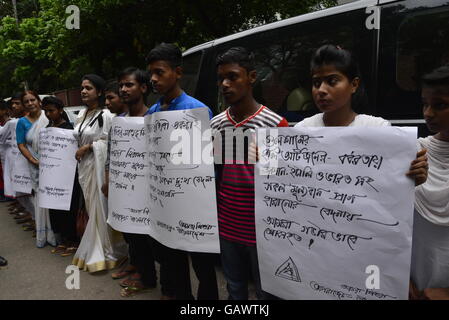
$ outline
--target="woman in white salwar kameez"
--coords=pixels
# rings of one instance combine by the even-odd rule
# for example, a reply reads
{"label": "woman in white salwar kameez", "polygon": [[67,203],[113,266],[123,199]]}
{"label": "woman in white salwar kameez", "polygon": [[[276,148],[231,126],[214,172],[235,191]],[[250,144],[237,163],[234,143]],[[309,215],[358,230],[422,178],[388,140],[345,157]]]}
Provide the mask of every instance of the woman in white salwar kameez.
{"label": "woman in white salwar kameez", "polygon": [[104,80],[96,75],[91,74],[83,77],[81,96],[87,108],[79,114],[75,126],[74,134],[80,144],[77,153],[79,182],[84,196],[86,210],[89,216],[88,222],[79,246],[72,263],[85,271],[92,272],[115,268],[127,255],[127,248],[121,234],[107,225],[107,202],[100,189],[104,181],[104,171],[107,149],[107,138],[112,122],[113,115],[107,109],[103,109],[104,103],[103,91],[105,84]]}
{"label": "woman in white salwar kameez", "polygon": [[36,232],[36,246],[40,248],[44,247],[47,243],[56,247],[56,239],[51,227],[48,209],[40,208],[38,204],[39,180],[39,133],[41,128],[45,128],[49,122],[41,108],[41,101],[38,94],[32,91],[25,91],[22,95],[22,102],[29,114],[19,120],[16,129],[16,134],[17,144],[20,151],[29,162],[34,202],[34,216]]}
{"label": "woman in white salwar kameez", "polygon": [[16,134],[16,129],[19,119],[23,117],[27,114],[26,110],[21,101],[21,93],[16,93],[12,95],[10,102],[13,119],[7,122],[4,129],[6,130],[5,135],[0,143],[5,144],[6,146],[4,171],[5,191],[5,195],[12,198],[16,198],[16,199],[22,207],[24,209],[34,217],[34,209],[33,196],[14,190],[13,179],[12,181],[13,173],[13,168],[17,166],[18,156],[22,157],[17,145]]}
{"label": "woman in white salwar kameez", "polygon": [[424,138],[420,138],[418,142],[420,148],[427,148],[429,171],[427,182],[416,188],[415,193],[415,213],[413,231],[411,274],[412,281],[416,287],[411,292],[412,298],[444,299],[449,300],[449,65],[437,69],[423,78],[422,96],[424,117],[430,131],[437,134]]}

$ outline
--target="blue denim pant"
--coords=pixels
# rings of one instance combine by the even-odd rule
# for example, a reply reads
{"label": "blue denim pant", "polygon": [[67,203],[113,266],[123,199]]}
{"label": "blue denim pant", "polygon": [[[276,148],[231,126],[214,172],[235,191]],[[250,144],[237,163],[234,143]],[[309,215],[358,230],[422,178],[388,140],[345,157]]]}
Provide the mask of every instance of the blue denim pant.
{"label": "blue denim pant", "polygon": [[222,266],[224,275],[227,282],[227,288],[229,295],[228,300],[248,300],[248,282],[251,274],[254,281],[256,291],[256,295],[259,300],[269,299],[274,298],[270,294],[263,292],[261,288],[260,277],[258,263],[257,250],[256,246],[250,246],[226,240],[222,238],[220,240]]}

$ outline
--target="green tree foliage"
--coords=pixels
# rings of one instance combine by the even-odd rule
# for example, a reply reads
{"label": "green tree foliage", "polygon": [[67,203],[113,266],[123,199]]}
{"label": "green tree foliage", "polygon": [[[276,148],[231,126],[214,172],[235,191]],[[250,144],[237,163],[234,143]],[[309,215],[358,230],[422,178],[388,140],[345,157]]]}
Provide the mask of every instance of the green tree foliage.
{"label": "green tree foliage", "polygon": [[[175,42],[183,49],[259,25],[301,14],[318,8],[336,5],[336,0],[181,0],[38,0],[23,0],[18,2],[19,25],[17,27],[10,1],[0,1],[0,96],[7,96],[18,89],[25,80],[32,88],[44,93],[69,87],[78,86],[80,77],[86,73],[97,73],[107,78],[115,77],[118,71],[127,66],[143,67],[146,54],[159,42]],[[80,9],[80,29],[69,30],[64,26],[67,16],[66,7],[70,5],[77,5]]]}

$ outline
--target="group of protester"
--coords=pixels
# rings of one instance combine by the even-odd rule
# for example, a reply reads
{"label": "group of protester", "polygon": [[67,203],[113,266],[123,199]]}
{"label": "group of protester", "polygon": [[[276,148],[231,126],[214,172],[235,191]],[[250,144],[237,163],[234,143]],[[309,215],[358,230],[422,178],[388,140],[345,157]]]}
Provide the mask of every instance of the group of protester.
{"label": "group of protester", "polygon": [[[43,248],[47,243],[55,247],[51,253],[74,256],[72,263],[89,272],[117,268],[127,257],[129,262],[111,275],[115,279],[121,279],[121,296],[128,296],[155,288],[157,284],[156,260],[160,264],[159,279],[162,299],[194,299],[190,280],[189,257],[199,284],[196,299],[218,299],[215,256],[211,254],[190,252],[167,247],[148,235],[117,232],[106,223],[109,173],[110,130],[113,117],[142,117],[158,112],[208,107],[186,94],[179,85],[182,74],[182,53],[174,44],[162,44],[151,50],[147,58],[147,71],[135,68],[128,68],[122,71],[115,80],[107,83],[98,75],[85,75],[81,80],[81,96],[86,109],[80,113],[73,127],[64,112],[62,102],[53,96],[42,99],[32,90],[13,96],[8,106],[2,103],[0,110],[9,110],[14,121],[0,112],[1,136],[0,145],[11,145],[16,142],[21,153],[30,163],[33,194],[5,193],[18,201],[9,207],[19,222],[28,222],[24,230],[35,230],[36,245]],[[417,154],[406,175],[415,181],[416,188],[415,214],[411,269],[410,297],[415,299],[449,296],[449,155],[449,66],[443,66],[422,78],[422,97],[424,117],[429,128],[435,135],[419,139]],[[253,148],[246,154],[245,163],[225,163],[216,165],[217,202],[221,263],[230,299],[248,299],[248,282],[253,279],[258,299],[276,298],[262,290],[258,264],[255,227],[255,211],[254,166],[248,158],[259,152]],[[300,122],[295,126],[308,127],[341,126],[390,126],[389,122],[381,118],[357,113],[362,100],[361,77],[357,63],[352,53],[335,45],[325,45],[316,51],[311,62],[312,90],[313,100],[321,113]],[[259,104],[253,96],[253,86],[257,78],[253,54],[241,47],[234,47],[219,55],[216,62],[219,89],[229,108],[214,117],[210,108],[211,128],[217,134],[222,134],[226,128],[242,128],[249,130],[266,127],[288,127],[288,122],[266,106]],[[39,173],[38,131],[45,127],[72,128],[79,145],[75,157],[78,162],[70,210],[64,212],[39,208],[36,201]],[[150,109],[145,103],[151,89],[163,96]],[[8,153],[2,151],[3,179],[9,179],[8,166]]]}

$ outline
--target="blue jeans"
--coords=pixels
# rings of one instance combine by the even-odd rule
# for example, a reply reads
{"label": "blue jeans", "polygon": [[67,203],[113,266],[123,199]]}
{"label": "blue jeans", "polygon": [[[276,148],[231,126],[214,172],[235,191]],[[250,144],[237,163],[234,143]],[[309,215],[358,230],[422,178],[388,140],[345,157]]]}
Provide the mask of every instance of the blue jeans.
{"label": "blue jeans", "polygon": [[229,295],[228,300],[248,300],[248,286],[250,271],[254,282],[256,291],[256,295],[259,300],[271,299],[274,296],[262,291],[261,287],[258,263],[257,250],[256,246],[250,246],[226,240],[222,238],[220,240],[222,266],[224,275],[227,282],[227,288]]}

